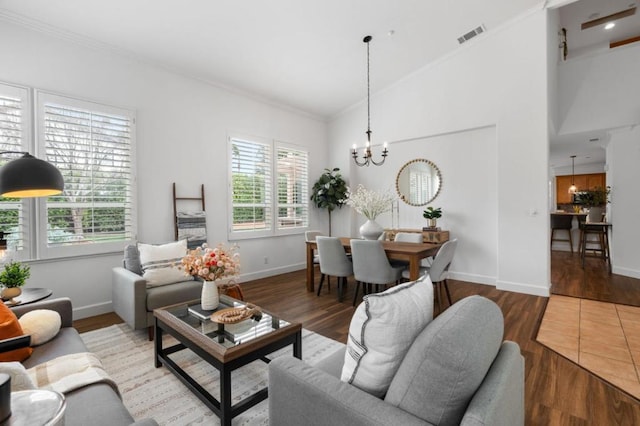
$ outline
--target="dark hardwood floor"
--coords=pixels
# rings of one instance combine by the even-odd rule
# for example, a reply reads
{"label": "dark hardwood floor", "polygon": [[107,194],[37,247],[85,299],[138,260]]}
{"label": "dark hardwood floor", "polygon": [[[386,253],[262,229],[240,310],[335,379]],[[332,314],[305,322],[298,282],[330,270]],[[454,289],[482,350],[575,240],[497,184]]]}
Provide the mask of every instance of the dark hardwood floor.
{"label": "dark hardwood floor", "polygon": [[[535,338],[540,321],[546,305],[546,298],[501,291],[489,286],[451,280],[450,287],[454,301],[473,294],[479,294],[496,302],[501,308],[505,317],[505,339],[512,340],[520,345],[525,361],[525,371],[526,425],[631,425],[640,424],[640,402],[598,378],[572,362],[536,342]],[[349,323],[354,310],[351,304],[354,282],[349,282],[348,291],[342,304],[336,301],[336,282],[332,282],[331,294],[326,292],[326,285],[320,297],[305,291],[305,271],[299,271],[242,284],[245,299],[294,321],[302,322],[305,328],[342,342],[346,342]],[[612,297],[626,298],[622,303],[640,303],[640,288],[640,280],[632,280],[600,272],[595,258],[583,272],[576,255],[560,252],[552,252],[552,274],[553,290],[576,296],[602,300]],[[115,314],[106,314],[98,317],[77,321],[73,324],[81,331],[104,327],[121,321]]]}
{"label": "dark hardwood floor", "polygon": [[583,269],[578,254],[562,251],[552,251],[551,262],[551,271],[552,293],[562,295],[595,300],[636,306],[640,306],[640,280],[614,274],[609,274],[604,261],[596,257],[587,257]]}

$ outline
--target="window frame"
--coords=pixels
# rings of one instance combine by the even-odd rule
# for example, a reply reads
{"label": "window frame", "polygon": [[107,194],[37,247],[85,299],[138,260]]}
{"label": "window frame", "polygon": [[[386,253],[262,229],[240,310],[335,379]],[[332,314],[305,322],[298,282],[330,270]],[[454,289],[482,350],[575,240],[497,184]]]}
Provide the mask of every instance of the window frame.
{"label": "window frame", "polygon": [[[274,166],[275,182],[274,187],[275,193],[274,197],[275,221],[274,225],[278,235],[297,234],[302,230],[307,230],[309,227],[310,206],[309,193],[309,152],[304,147],[276,140],[274,142]],[[306,168],[306,180],[302,187],[301,199],[305,201],[301,203],[283,203],[286,204],[291,204],[294,209],[296,205],[304,206],[307,214],[301,218],[303,222],[303,226],[285,227],[280,227],[279,222],[279,209],[282,208],[279,199],[279,184],[278,155],[281,150],[291,152],[293,151],[305,154]]]}
{"label": "window frame", "polygon": [[37,259],[49,259],[113,253],[123,250],[126,245],[134,243],[137,238],[137,178],[136,155],[136,113],[132,110],[76,98],[47,91],[34,90],[34,106],[35,146],[40,158],[45,159],[46,151],[44,106],[48,102],[91,111],[97,113],[118,115],[128,117],[130,125],[130,143],[129,147],[130,171],[129,193],[130,197],[129,219],[131,223],[131,238],[123,240],[110,242],[100,242],[93,244],[74,244],[65,246],[49,247],[48,243],[47,226],[48,222],[47,209],[48,198],[36,200],[36,235]]}
{"label": "window frame", "polygon": [[[21,116],[23,120],[23,124],[21,128],[21,146],[14,149],[20,151],[28,152],[37,157],[33,145],[33,97],[32,90],[28,87],[0,81],[0,92],[9,96],[19,97],[21,101]],[[30,260],[34,258],[36,254],[34,241],[35,219],[35,199],[24,198],[17,202],[11,204],[20,205],[22,228],[23,228],[22,249],[18,251],[7,249],[9,255],[12,260]],[[1,157],[7,162],[15,159],[20,158],[21,154],[6,154]]]}
{"label": "window frame", "polygon": [[[309,229],[310,211],[308,196],[304,197],[309,191],[309,152],[306,147],[277,140],[236,132],[228,134],[227,141],[228,193],[227,192],[228,216],[227,237],[229,241],[271,237],[287,235],[301,234]],[[270,204],[271,214],[269,226],[264,230],[250,230],[240,231],[234,229],[233,174],[233,140],[245,141],[269,146],[271,190]],[[288,149],[306,153],[307,181],[304,185],[303,195],[306,205],[306,216],[303,227],[278,228],[278,211],[279,207],[278,192],[278,149]]]}

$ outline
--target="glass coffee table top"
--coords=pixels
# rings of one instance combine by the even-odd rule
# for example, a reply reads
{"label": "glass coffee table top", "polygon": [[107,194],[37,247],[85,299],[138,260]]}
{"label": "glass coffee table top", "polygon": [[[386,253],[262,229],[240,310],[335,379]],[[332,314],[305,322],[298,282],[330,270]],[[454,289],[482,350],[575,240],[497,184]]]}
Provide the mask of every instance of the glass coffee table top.
{"label": "glass coffee table top", "polygon": [[197,301],[162,309],[197,332],[210,338],[215,342],[227,348],[250,342],[260,337],[265,336],[277,330],[290,325],[290,323],[279,318],[270,313],[262,312],[248,319],[232,324],[224,324],[211,321],[210,317],[213,313],[226,308],[243,307],[246,303],[221,294],[220,305],[214,310],[205,312]]}

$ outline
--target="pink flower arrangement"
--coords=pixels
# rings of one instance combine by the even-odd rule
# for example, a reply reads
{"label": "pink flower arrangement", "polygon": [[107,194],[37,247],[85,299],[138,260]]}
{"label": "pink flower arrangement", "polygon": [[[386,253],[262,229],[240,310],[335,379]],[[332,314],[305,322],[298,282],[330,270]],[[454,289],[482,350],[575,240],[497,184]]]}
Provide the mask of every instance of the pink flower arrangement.
{"label": "pink flower arrangement", "polygon": [[223,278],[237,276],[240,271],[240,258],[237,252],[237,245],[227,249],[221,244],[214,248],[210,248],[205,242],[202,246],[188,252],[181,262],[181,268],[184,269],[186,275],[190,275],[202,278],[207,281],[214,281]]}

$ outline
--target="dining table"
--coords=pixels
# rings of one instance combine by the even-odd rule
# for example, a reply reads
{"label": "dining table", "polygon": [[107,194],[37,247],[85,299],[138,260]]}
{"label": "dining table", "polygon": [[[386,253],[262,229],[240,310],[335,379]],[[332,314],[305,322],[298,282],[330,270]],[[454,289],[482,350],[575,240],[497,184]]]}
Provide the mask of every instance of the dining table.
{"label": "dining table", "polygon": [[[435,255],[443,244],[433,243],[417,243],[386,241],[381,241],[383,249],[390,260],[399,260],[409,262],[410,281],[418,280],[420,271],[421,260]],[[306,241],[306,285],[307,291],[314,292],[314,265],[313,261],[314,255],[314,251],[317,247],[316,241]],[[350,252],[350,241],[354,238],[346,237],[340,237],[341,243],[347,253]]]}

